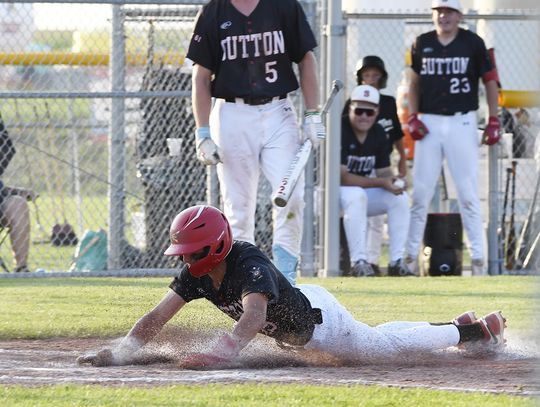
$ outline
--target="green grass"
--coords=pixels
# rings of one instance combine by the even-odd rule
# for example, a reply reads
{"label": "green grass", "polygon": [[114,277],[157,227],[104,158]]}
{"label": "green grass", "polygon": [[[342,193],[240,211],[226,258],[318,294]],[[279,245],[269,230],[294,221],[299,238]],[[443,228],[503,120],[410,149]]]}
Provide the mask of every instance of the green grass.
{"label": "green grass", "polygon": [[[170,278],[137,279],[133,278],[74,278],[70,279],[0,279],[0,339],[64,337],[113,336],[125,334],[135,321],[158,302],[166,292]],[[478,278],[456,277],[408,279],[390,278],[361,279],[343,278],[317,279],[303,279],[299,282],[320,284],[330,290],[355,317],[371,325],[397,320],[443,322],[466,310],[473,309],[482,314],[498,309],[502,309],[508,320],[511,331],[525,331],[531,328],[530,323],[534,310],[534,288],[537,281],[534,277],[512,276]],[[190,303],[172,320],[171,324],[187,324],[191,326],[230,327],[232,322],[207,301],[201,300]]]}
{"label": "green grass", "polygon": [[533,401],[525,398],[502,395],[490,395],[411,389],[388,388],[377,386],[342,386],[338,387],[307,385],[221,385],[209,384],[202,386],[169,386],[149,388],[124,387],[120,388],[93,386],[57,386],[30,388],[17,386],[0,388],[0,396],[11,406],[42,406],[49,405],[70,407],[96,405],[104,407],[113,406],[187,406],[226,406],[230,407],[273,406],[374,406],[437,406],[441,407],[484,406],[494,407],[533,406]]}
{"label": "green grass", "polygon": [[[517,396],[452,392],[424,389],[404,389],[379,386],[324,386],[293,384],[237,384],[223,385],[210,384],[198,386],[179,385],[154,387],[61,385],[33,387],[15,386],[0,386],[1,405],[18,406],[170,406],[326,406],[474,406],[478,407],[509,406],[531,406],[535,403],[529,398]],[[167,291],[168,278],[101,278],[60,279],[0,279],[0,339],[24,338],[29,339],[63,337],[117,337],[125,334],[137,319],[154,306]],[[496,309],[502,309],[508,319],[509,333],[531,336],[535,294],[539,280],[533,277],[502,276],[481,278],[459,277],[407,279],[391,278],[357,279],[350,278],[302,279],[298,282],[319,284],[327,288],[360,320],[372,325],[394,320],[411,320],[446,321],[465,310],[474,309],[481,314]],[[189,304],[168,324],[204,328],[231,328],[232,321],[207,301],[201,300]]]}

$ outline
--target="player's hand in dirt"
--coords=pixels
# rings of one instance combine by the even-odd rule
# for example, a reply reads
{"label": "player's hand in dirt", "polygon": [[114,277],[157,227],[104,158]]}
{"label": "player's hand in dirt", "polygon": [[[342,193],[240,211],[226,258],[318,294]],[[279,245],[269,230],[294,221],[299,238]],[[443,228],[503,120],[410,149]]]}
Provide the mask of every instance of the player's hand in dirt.
{"label": "player's hand in dirt", "polygon": [[226,364],[232,361],[230,359],[208,353],[194,353],[189,355],[180,361],[180,366],[187,369],[192,369],[210,367],[218,367]]}
{"label": "player's hand in dirt", "polygon": [[103,349],[95,353],[86,354],[81,356],[77,358],[77,362],[79,365],[86,364],[90,364],[97,367],[104,366],[111,366],[116,364],[115,359],[113,353],[111,349]]}

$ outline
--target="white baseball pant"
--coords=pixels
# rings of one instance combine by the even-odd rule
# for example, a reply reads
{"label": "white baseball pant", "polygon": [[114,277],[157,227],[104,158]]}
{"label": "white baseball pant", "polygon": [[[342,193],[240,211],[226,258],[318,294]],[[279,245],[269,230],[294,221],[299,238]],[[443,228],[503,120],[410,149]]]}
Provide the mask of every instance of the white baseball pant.
{"label": "white baseball pant", "polygon": [[340,204],[343,217],[343,222],[348,244],[351,262],[367,259],[366,241],[367,237],[367,219],[371,216],[381,215],[385,213],[388,215],[389,253],[390,261],[396,261],[403,257],[409,222],[409,199],[407,193],[396,195],[382,188],[363,188],[355,186],[340,186]]}
{"label": "white baseball pant", "polygon": [[[247,105],[241,102],[231,103],[218,99],[213,107],[210,118],[210,125],[212,137],[219,149],[220,156],[223,162],[217,165],[217,171],[225,214],[229,220],[234,238],[254,243],[255,216],[259,178],[261,170],[275,191],[300,145],[296,112],[290,100],[286,98],[258,106]],[[301,177],[287,205],[282,208],[273,206],[273,245],[278,245],[295,256],[299,255],[303,224],[304,192],[304,181]]]}
{"label": "white baseball pant", "polygon": [[332,294],[322,287],[314,285],[301,284],[297,286],[309,300],[313,308],[321,308],[323,323],[316,326],[311,339],[303,348],[325,352],[341,359],[349,361],[376,361],[386,359],[394,359],[400,356],[405,356],[413,352],[429,352],[444,349],[458,344],[460,339],[459,331],[455,325],[432,325],[427,322],[390,322],[373,327],[356,320],[337,300]]}
{"label": "white baseball pant", "polygon": [[378,265],[381,254],[381,248],[383,240],[383,235],[385,219],[384,215],[368,217],[367,232],[367,261],[372,264]]}
{"label": "white baseball pant", "polygon": [[470,250],[472,259],[484,259],[484,246],[482,213],[478,193],[479,147],[476,112],[470,112],[462,115],[447,116],[428,114],[422,114],[421,119],[430,131],[422,140],[416,142],[413,172],[413,190],[410,223],[406,249],[407,254],[415,258],[418,254],[426,223],[428,208],[435,191],[437,181],[440,175],[444,157],[446,158],[449,170],[456,186],[461,215],[470,246]]}

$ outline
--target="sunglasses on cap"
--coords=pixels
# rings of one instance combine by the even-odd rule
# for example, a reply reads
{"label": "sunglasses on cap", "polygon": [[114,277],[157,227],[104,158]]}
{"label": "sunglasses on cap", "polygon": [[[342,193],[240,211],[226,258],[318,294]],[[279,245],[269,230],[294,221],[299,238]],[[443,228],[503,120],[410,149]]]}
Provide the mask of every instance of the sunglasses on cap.
{"label": "sunglasses on cap", "polygon": [[352,109],[355,115],[360,116],[363,114],[364,114],[369,117],[371,117],[375,115],[376,111],[375,109],[367,108],[363,108],[357,107]]}

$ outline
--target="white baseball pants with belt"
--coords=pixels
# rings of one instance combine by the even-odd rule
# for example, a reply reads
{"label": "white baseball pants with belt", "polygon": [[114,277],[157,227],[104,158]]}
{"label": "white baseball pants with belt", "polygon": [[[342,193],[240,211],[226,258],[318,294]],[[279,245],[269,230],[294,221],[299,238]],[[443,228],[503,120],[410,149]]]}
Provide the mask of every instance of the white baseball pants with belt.
{"label": "white baseball pants with belt", "polygon": [[[296,112],[290,100],[286,98],[262,105],[252,106],[241,102],[231,103],[218,98],[209,117],[212,137],[218,148],[223,163],[217,165],[217,172],[220,183],[220,190],[223,200],[225,214],[229,220],[234,238],[254,243],[255,216],[259,178],[261,171],[274,190],[278,185],[295,155],[300,143],[299,131]],[[277,245],[284,249],[295,257],[299,255],[303,227],[304,189],[303,176],[299,181],[287,205],[283,208],[273,206],[273,246]]]}
{"label": "white baseball pants with belt", "polygon": [[479,152],[479,142],[476,112],[472,111],[462,115],[447,116],[430,114],[422,114],[420,118],[428,128],[429,132],[422,140],[416,142],[413,172],[413,188],[410,224],[406,249],[407,254],[416,258],[422,241],[427,217],[428,208],[434,194],[437,182],[441,173],[444,158],[446,158],[449,170],[456,186],[463,224],[470,244],[471,259],[483,259],[484,253],[483,219],[478,192]]}
{"label": "white baseball pants with belt", "polygon": [[390,322],[373,327],[356,320],[337,300],[332,294],[322,287],[314,285],[301,284],[297,286],[309,300],[313,308],[321,308],[323,323],[316,326],[311,339],[303,348],[325,352],[346,361],[375,361],[405,356],[417,352],[430,352],[447,348],[458,344],[460,339],[459,331],[455,325],[432,325],[427,322]]}

